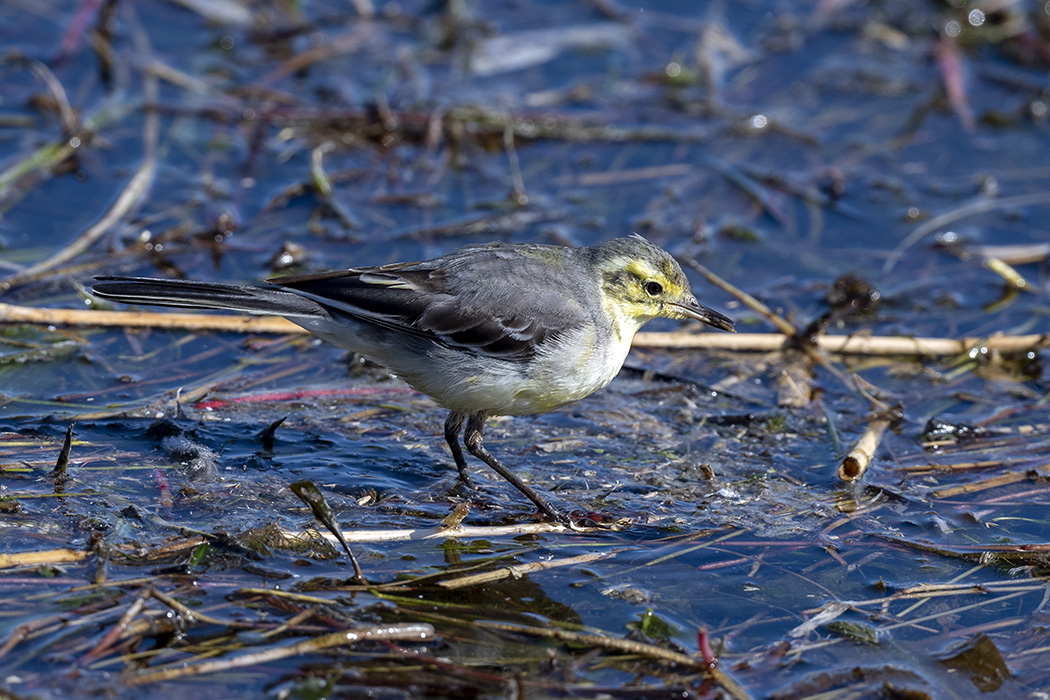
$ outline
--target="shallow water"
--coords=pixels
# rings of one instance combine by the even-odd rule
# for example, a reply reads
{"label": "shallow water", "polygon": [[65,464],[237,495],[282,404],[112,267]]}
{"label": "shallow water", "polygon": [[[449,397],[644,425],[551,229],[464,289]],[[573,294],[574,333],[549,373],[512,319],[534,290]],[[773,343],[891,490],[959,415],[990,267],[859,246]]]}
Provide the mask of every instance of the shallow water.
{"label": "shallow water", "polygon": [[[645,652],[491,628],[488,622],[593,634],[694,654],[705,627],[728,675],[751,697],[863,696],[889,690],[947,697],[1029,697],[1046,689],[1047,352],[924,358],[834,356],[813,370],[792,353],[636,349],[610,388],[556,413],[489,422],[486,446],[561,507],[620,521],[620,529],[351,543],[369,582],[395,587],[358,587],[339,547],[289,535],[319,526],[288,485],[307,478],[320,489],[352,540],[378,530],[435,529],[457,503],[470,501],[470,527],[533,523],[532,507],[495,475],[476,464],[477,495],[460,489],[440,432],[444,411],[379,368],[302,336],[9,325],[0,327],[0,555],[22,555],[1,568],[0,664],[4,691],[31,697],[158,697],[191,692],[213,697],[508,697],[697,697],[740,696],[724,678],[705,681],[700,666],[670,666]],[[873,6],[800,3],[399,3],[366,23],[345,3],[275,5],[140,3],[114,5],[0,3],[0,42],[46,64],[80,118],[93,121],[74,159],[22,171],[36,148],[68,142],[35,74],[11,63],[0,79],[0,265],[8,276],[61,250],[102,217],[145,161],[149,114],[156,114],[155,172],[132,206],[85,253],[6,290],[0,303],[85,309],[81,291],[96,274],[175,275],[248,282],[288,270],[275,265],[287,243],[301,246],[304,271],[424,258],[485,240],[586,245],[635,230],[687,261],[693,257],[801,327],[829,312],[835,280],[850,273],[880,292],[866,313],[828,317],[828,333],[947,337],[1047,333],[1047,120],[1048,13],[1016,2],[994,13],[894,1]],[[144,676],[152,670],[228,660],[369,624],[434,624],[434,640],[362,643],[163,681]],[[834,471],[870,421],[875,397],[894,418],[862,483],[844,486]],[[701,301],[734,317],[742,331],[771,331],[759,316],[685,266]],[[472,573],[543,562],[552,565],[457,589],[442,584]],[[784,375],[813,380],[810,400],[793,402]],[[1010,262],[1028,285],[1010,287],[989,257]],[[52,473],[69,425],[73,436],[66,475]],[[203,621],[155,596],[134,604],[150,588],[210,617]],[[94,50],[90,32],[106,28],[114,62]],[[142,66],[160,65],[156,99],[150,98]],[[953,435],[927,432],[932,417],[958,428]],[[678,323],[654,322],[646,330],[679,330]]]}

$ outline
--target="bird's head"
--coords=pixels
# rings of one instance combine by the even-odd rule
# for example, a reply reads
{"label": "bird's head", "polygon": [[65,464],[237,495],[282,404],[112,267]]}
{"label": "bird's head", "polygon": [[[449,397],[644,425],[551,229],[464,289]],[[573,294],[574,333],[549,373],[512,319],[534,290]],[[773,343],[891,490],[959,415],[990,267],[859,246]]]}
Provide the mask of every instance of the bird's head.
{"label": "bird's head", "polygon": [[725,330],[734,331],[733,320],[701,304],[692,293],[688,280],[677,261],[666,251],[638,236],[626,238],[618,238],[590,247],[591,263],[599,273],[606,308],[621,327],[625,322],[636,329],[652,318],[662,317],[682,320],[691,319]]}

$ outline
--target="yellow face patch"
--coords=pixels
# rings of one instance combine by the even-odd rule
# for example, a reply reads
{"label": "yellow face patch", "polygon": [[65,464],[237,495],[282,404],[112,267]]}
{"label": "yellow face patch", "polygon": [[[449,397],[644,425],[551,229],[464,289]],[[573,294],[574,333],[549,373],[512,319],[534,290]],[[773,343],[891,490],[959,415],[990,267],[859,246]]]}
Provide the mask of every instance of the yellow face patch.
{"label": "yellow face patch", "polygon": [[630,274],[640,280],[656,277],[658,279],[665,276],[652,268],[647,262],[635,259],[630,259],[623,265],[623,269]]}
{"label": "yellow face patch", "polygon": [[614,336],[629,338],[647,321],[655,317],[688,318],[678,308],[684,304],[695,303],[685,277],[677,263],[665,252],[643,246],[640,252],[622,251],[599,260],[597,266],[602,273],[603,306],[612,322]]}
{"label": "yellow face patch", "polygon": [[654,267],[649,261],[632,259],[624,263],[623,270],[633,278],[633,282],[639,286],[648,281],[654,281],[660,284],[669,295],[678,295],[683,291],[683,287],[677,280],[676,270],[669,261],[663,264],[661,269]]}

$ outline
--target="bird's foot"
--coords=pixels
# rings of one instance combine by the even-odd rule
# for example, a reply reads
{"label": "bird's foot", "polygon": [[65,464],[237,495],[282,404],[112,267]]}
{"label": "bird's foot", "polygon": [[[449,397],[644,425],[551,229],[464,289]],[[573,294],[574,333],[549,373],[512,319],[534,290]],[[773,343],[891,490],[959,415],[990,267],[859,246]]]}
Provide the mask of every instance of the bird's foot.
{"label": "bird's foot", "polygon": [[480,491],[476,483],[469,478],[458,478],[455,482],[449,489],[449,494],[468,499],[473,499],[477,497]]}

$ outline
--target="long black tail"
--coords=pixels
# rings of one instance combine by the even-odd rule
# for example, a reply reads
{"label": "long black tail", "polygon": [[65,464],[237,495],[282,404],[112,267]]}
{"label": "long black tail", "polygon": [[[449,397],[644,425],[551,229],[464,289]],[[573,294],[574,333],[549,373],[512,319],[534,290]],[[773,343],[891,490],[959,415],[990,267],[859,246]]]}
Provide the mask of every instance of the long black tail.
{"label": "long black tail", "polygon": [[231,310],[256,314],[269,314],[290,317],[328,317],[327,313],[320,304],[294,293],[270,288],[184,280],[106,276],[99,276],[92,289],[93,293],[103,299],[124,303],[189,308]]}

